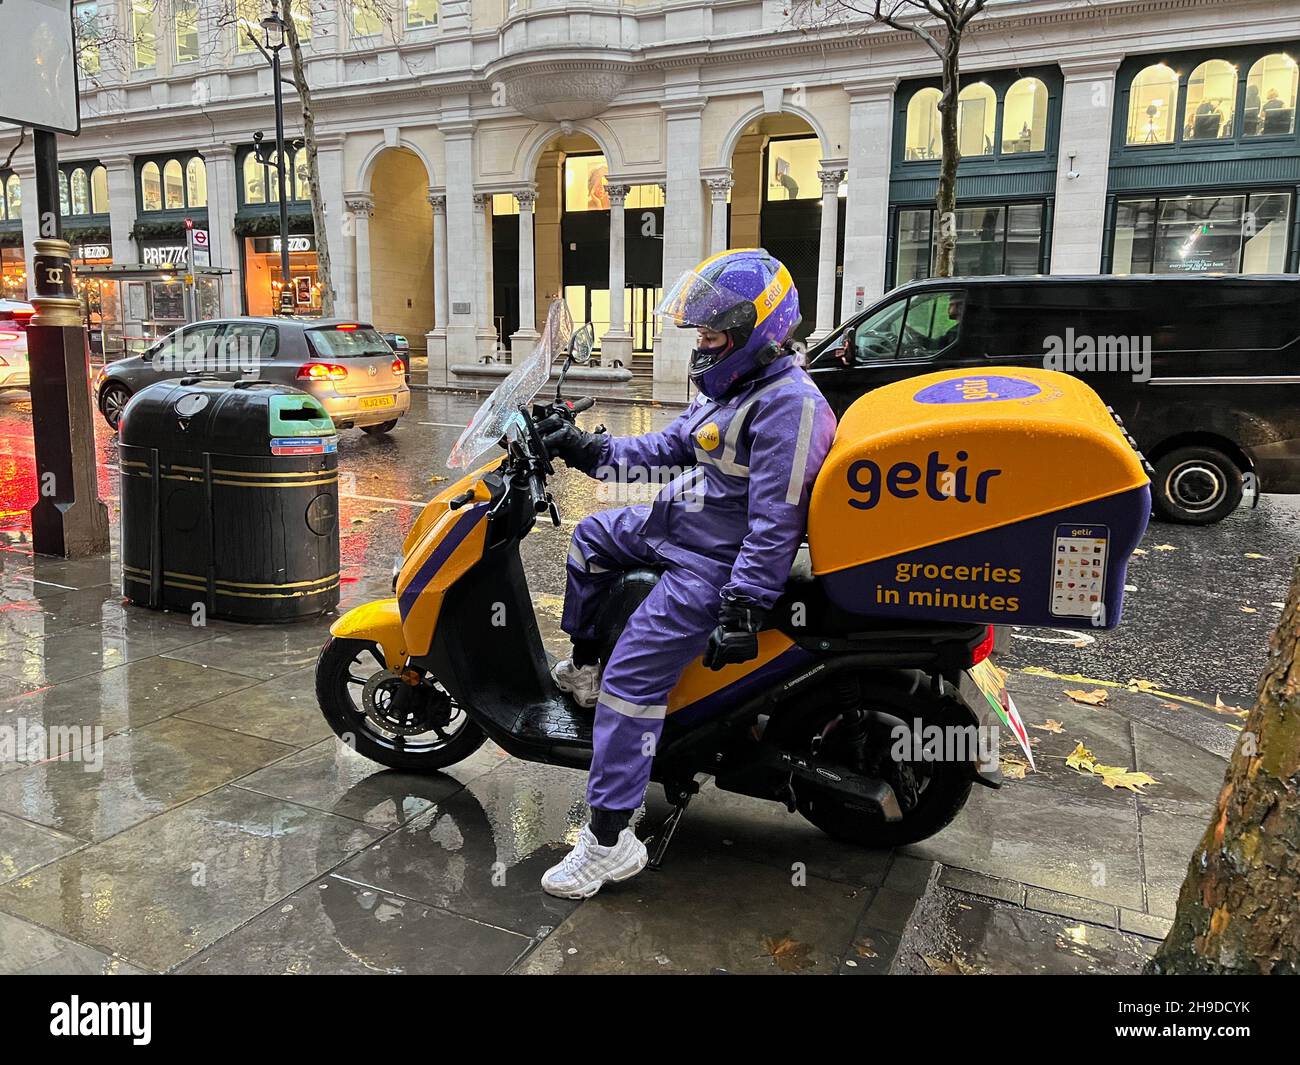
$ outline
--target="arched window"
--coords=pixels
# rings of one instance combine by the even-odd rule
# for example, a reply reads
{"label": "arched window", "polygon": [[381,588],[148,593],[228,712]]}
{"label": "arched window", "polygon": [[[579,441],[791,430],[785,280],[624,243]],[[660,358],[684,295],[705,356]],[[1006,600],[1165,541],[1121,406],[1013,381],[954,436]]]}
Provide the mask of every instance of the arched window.
{"label": "arched window", "polygon": [[261,204],[267,202],[265,175],[265,168],[258,160],[254,152],[250,151],[245,157],[243,167],[244,200],[245,204]]}
{"label": "arched window", "polygon": [[308,156],[305,148],[299,148],[295,155],[294,165],[295,187],[295,199],[302,201],[311,200],[311,189]]}
{"label": "arched window", "polygon": [[1173,142],[1178,88],[1178,75],[1165,64],[1156,64],[1143,69],[1135,76],[1130,84],[1128,121],[1126,143],[1132,145],[1169,144]]}
{"label": "arched window", "polygon": [[940,90],[931,87],[918,90],[911,98],[908,104],[905,138],[905,160],[926,160],[939,158],[941,153],[940,113],[938,107],[941,96]]}
{"label": "arched window", "polygon": [[93,168],[90,177],[91,212],[96,214],[107,213],[109,209],[109,202],[106,169],[101,165]]}
{"label": "arched window", "polygon": [[204,162],[199,156],[194,156],[187,162],[185,172],[187,205],[192,208],[207,207],[206,175],[206,167]]}
{"label": "arched window", "polygon": [[185,208],[182,168],[178,160],[168,159],[163,168],[164,201],[166,210]]}
{"label": "arched window", "polygon": [[1004,102],[1003,126],[1001,151],[1003,155],[1044,151],[1046,146],[1046,132],[1048,109],[1048,89],[1040,79],[1030,77],[1018,80],[1007,91]]}
{"label": "arched window", "polygon": [[1237,86],[1237,68],[1226,60],[1212,59],[1197,66],[1188,78],[1184,108],[1184,140],[1211,140],[1232,136]]}
{"label": "arched window", "polygon": [[5,197],[8,203],[10,218],[21,218],[22,196],[21,182],[16,174],[11,174],[5,184]]}
{"label": "arched window", "polygon": [[280,168],[272,164],[265,167],[267,186],[267,203],[278,203],[280,198],[279,185]]}
{"label": "arched window", "polygon": [[70,177],[70,191],[71,211],[73,215],[85,215],[90,213],[89,183],[84,169],[78,167],[72,170]]}
{"label": "arched window", "polygon": [[1275,53],[1264,56],[1252,65],[1247,77],[1244,119],[1244,132],[1249,136],[1289,135],[1295,133],[1298,78],[1300,70],[1292,57],[1283,53]]}
{"label": "arched window", "polygon": [[994,91],[987,83],[977,82],[962,88],[958,98],[958,149],[962,157],[992,156],[994,149],[997,98]]}
{"label": "arched window", "polygon": [[59,172],[59,188],[60,214],[65,217],[70,216],[71,212],[69,190],[69,181],[67,173],[61,170]]}
{"label": "arched window", "polygon": [[147,162],[141,170],[141,191],[142,207],[144,211],[157,211],[163,209],[162,183],[160,170],[156,162]]}

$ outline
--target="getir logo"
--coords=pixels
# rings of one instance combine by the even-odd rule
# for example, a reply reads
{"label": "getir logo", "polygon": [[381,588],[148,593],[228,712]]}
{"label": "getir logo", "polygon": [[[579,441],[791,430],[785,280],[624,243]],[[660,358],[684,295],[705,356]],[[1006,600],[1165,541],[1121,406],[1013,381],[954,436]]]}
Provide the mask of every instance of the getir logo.
{"label": "getir logo", "polygon": [[960,450],[955,453],[955,467],[943,461],[938,450],[929,454],[924,465],[906,461],[897,462],[883,472],[878,464],[868,458],[856,461],[847,468],[847,479],[850,489],[862,498],[849,498],[848,505],[861,510],[872,510],[880,501],[883,491],[899,499],[917,498],[922,492],[937,503],[950,499],[960,503],[985,504],[988,499],[990,481],[1004,471],[998,469],[970,470],[965,464],[969,459],[967,452]]}

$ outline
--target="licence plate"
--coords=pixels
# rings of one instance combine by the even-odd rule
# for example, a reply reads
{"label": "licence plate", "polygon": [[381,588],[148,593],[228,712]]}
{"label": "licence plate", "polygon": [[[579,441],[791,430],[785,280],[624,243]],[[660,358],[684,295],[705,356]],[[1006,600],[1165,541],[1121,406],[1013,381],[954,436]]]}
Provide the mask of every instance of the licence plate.
{"label": "licence plate", "polygon": [[367,397],[360,399],[360,409],[373,409],[390,407],[395,405],[395,396],[391,395]]}
{"label": "licence plate", "polygon": [[1032,749],[1026,728],[1010,695],[1005,688],[1006,673],[986,658],[967,671],[970,676],[1004,725],[1011,730],[1029,761],[1031,769],[1035,769]]}

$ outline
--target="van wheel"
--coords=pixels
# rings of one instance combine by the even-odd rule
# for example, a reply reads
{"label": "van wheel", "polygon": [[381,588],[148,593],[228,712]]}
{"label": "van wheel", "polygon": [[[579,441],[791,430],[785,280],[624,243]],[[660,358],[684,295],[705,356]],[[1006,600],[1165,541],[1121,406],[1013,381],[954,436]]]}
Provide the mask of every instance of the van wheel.
{"label": "van wheel", "polygon": [[1167,520],[1186,524],[1205,525],[1217,522],[1237,508],[1243,498],[1243,483],[1242,472],[1235,462],[1221,451],[1211,447],[1198,445],[1178,448],[1161,457],[1155,464],[1153,503],[1158,514]]}
{"label": "van wheel", "polygon": [[367,435],[377,436],[386,434],[392,431],[398,424],[397,420],[391,420],[379,424],[363,426],[362,429]]}

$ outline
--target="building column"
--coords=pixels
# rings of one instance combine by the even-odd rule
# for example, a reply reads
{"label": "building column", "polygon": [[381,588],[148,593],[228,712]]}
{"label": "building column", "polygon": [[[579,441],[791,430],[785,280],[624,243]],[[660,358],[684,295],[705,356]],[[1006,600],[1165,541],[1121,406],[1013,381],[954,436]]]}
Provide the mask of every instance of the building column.
{"label": "building column", "polygon": [[333,291],[334,314],[340,318],[357,317],[355,285],[355,257],[354,218],[346,206],[344,163],[344,150],[345,137],[337,135],[323,135],[318,138],[318,163],[326,229],[326,241],[330,256],[330,287]]}
{"label": "building column", "polygon": [[369,223],[374,211],[374,199],[369,193],[351,192],[345,195],[346,208],[352,219],[352,227],[355,269],[356,317],[361,322],[370,323],[373,315],[371,258]]}
{"label": "building column", "polygon": [[633,339],[627,327],[625,309],[626,238],[625,217],[625,200],[631,188],[625,184],[606,184],[610,204],[609,269],[609,283],[610,328],[606,335],[601,338],[602,364],[612,366],[616,361],[627,367],[631,366]]}
{"label": "building column", "polygon": [[[239,241],[233,230],[238,200],[234,148],[225,144],[212,144],[202,149],[207,178],[208,227],[211,266],[231,270],[230,274],[222,278],[222,313],[229,315],[243,314],[243,282]],[[110,203],[112,199],[112,173],[110,169]]]}
{"label": "building column", "polygon": [[1055,202],[1052,234],[1051,273],[1092,274],[1101,271],[1109,168],[1112,120],[1115,105],[1116,75],[1121,56],[1105,56],[1061,62],[1064,79],[1062,98]]}
{"label": "building column", "polygon": [[444,167],[446,198],[446,247],[457,249],[458,269],[447,273],[448,296],[446,322],[447,361],[450,368],[458,364],[475,364],[478,358],[475,302],[479,294],[479,281],[474,267],[479,253],[479,235],[474,226],[476,213],[473,201],[473,123],[466,119],[440,124],[444,139]]}
{"label": "building column", "polygon": [[476,338],[477,353],[480,359],[486,356],[498,358],[498,344],[502,339],[498,337],[493,316],[493,279],[492,217],[491,212],[492,193],[475,193],[473,197],[474,241],[473,253],[475,258],[476,292],[478,308]]}
{"label": "building column", "polygon": [[885,276],[889,219],[889,186],[894,96],[897,78],[852,83],[846,86],[850,101],[849,108],[848,183],[845,225],[841,321],[845,320],[880,297],[889,286]]}
{"label": "building column", "polygon": [[433,214],[434,244],[434,328],[426,335],[428,362],[427,384],[437,386],[448,385],[447,354],[447,278],[448,256],[446,221],[446,196],[440,190],[430,189],[428,195]]}
{"label": "building column", "polygon": [[816,315],[815,329],[808,339],[810,343],[820,340],[833,330],[836,318],[835,293],[838,259],[838,189],[846,174],[844,160],[822,160],[818,175],[822,187]]}
{"label": "building column", "polygon": [[531,353],[539,338],[536,322],[534,234],[534,210],[537,198],[536,190],[531,187],[514,191],[519,205],[518,223],[519,227],[518,276],[519,290],[519,328],[510,338],[513,362],[517,362]]}
{"label": "building column", "polygon": [[120,265],[139,263],[140,259],[131,235],[137,219],[137,203],[135,175],[131,157],[127,155],[100,156],[100,161],[107,171],[112,252],[113,263]]}
{"label": "building column", "polygon": [[733,183],[733,178],[729,175],[710,177],[707,182],[710,190],[711,202],[711,223],[709,253],[715,255],[728,249],[728,206],[727,198]]}
{"label": "building column", "polygon": [[[702,260],[705,241],[703,187],[701,176],[701,119],[705,101],[700,99],[664,103],[663,108],[666,126],[667,166],[662,278],[665,290],[671,287],[680,275],[696,266]],[[666,323],[654,357],[653,398],[680,403],[690,398],[688,373],[695,332]]]}

